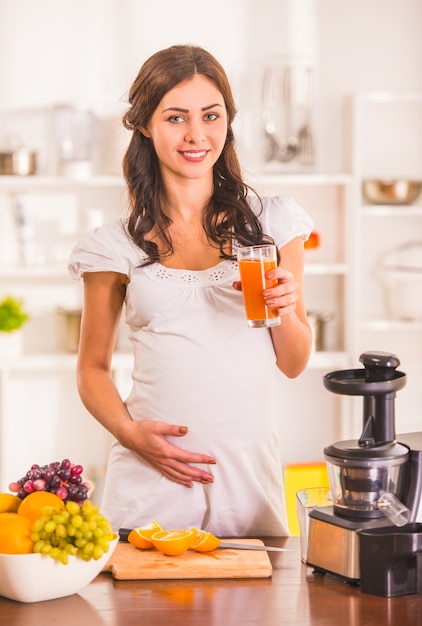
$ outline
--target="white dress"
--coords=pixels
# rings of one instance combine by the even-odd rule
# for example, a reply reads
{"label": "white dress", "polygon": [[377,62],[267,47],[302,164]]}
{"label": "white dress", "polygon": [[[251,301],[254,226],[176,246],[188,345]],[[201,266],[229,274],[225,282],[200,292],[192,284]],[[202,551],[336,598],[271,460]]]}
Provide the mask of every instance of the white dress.
{"label": "white dress", "polygon": [[[276,384],[281,374],[277,367],[269,329],[251,329],[246,324],[242,295],[231,284],[239,278],[236,262],[224,260],[212,268],[201,271],[169,269],[157,263],[146,267],[139,267],[146,254],[132,242],[121,219],[92,230],[83,237],[72,252],[69,268],[72,277],[79,280],[85,272],[116,271],[130,278],[126,295],[126,321],[129,326],[134,358],[132,391],[124,401],[133,420],[148,419],[189,426],[188,435],[172,439],[180,447],[215,457],[217,464],[203,467],[214,475],[214,483],[205,485],[195,482],[190,489],[166,479],[141,458],[115,441],[111,447],[101,511],[109,520],[115,530],[142,526],[156,519],[164,528],[203,528],[221,537],[252,536],[282,536],[288,534],[282,479],[282,466],[278,444],[279,420],[284,421],[288,433],[289,414],[284,416]],[[279,248],[298,236],[306,239],[312,230],[312,220],[289,196],[263,198],[264,210],[260,216],[264,233],[272,236]],[[251,197],[250,204],[258,212],[257,200]]]}

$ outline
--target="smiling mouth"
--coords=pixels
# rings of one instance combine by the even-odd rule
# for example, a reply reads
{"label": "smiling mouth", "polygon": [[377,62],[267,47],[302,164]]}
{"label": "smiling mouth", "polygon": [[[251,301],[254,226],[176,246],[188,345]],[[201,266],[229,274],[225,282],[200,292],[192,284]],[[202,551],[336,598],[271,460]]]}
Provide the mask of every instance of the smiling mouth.
{"label": "smiling mouth", "polygon": [[182,151],[181,154],[184,158],[186,158],[190,160],[200,160],[204,158],[207,154],[207,150],[203,150],[199,151]]}

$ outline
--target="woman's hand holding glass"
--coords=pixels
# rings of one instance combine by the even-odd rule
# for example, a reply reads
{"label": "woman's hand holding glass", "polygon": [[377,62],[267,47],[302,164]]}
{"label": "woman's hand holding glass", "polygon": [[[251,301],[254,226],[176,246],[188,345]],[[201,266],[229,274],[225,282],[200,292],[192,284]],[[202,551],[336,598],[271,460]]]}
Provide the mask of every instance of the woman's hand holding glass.
{"label": "woman's hand holding glass", "polygon": [[[288,270],[280,266],[271,270],[267,274],[268,280],[277,280],[277,285],[263,292],[264,299],[267,307],[277,309],[279,317],[288,316],[296,310],[296,304],[299,299],[299,286],[295,279],[294,275]],[[240,281],[236,281],[233,285],[237,290],[242,291],[242,285]]]}

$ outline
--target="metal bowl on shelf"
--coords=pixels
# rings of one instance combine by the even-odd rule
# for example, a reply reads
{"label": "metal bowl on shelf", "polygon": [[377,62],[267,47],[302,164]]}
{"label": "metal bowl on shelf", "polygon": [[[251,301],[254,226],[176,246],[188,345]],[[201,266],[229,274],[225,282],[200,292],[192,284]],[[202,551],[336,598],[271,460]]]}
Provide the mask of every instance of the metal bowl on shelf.
{"label": "metal bowl on shelf", "polygon": [[24,146],[10,151],[0,151],[0,175],[10,175],[27,176],[35,174],[37,169],[37,153],[31,149]]}
{"label": "metal bowl on shelf", "polygon": [[418,198],[422,189],[422,181],[403,179],[365,179],[362,184],[362,192],[365,199],[372,204],[397,205],[408,205]]}

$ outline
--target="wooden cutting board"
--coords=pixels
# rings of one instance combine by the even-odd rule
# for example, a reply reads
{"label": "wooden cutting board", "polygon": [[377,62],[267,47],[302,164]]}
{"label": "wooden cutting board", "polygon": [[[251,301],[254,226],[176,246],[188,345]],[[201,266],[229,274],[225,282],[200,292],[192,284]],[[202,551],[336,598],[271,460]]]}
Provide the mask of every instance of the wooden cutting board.
{"label": "wooden cutting board", "polygon": [[[263,578],[272,576],[272,568],[270,560],[266,551],[225,549],[218,549],[208,553],[200,553],[190,550],[178,556],[166,556],[155,549],[147,550],[140,550],[128,543],[122,543],[118,544],[113,554],[103,571],[109,571],[115,579],[121,580],[148,579],[194,579],[217,578]],[[260,545],[264,545],[262,541],[255,539],[240,540],[232,539],[226,541]]]}

